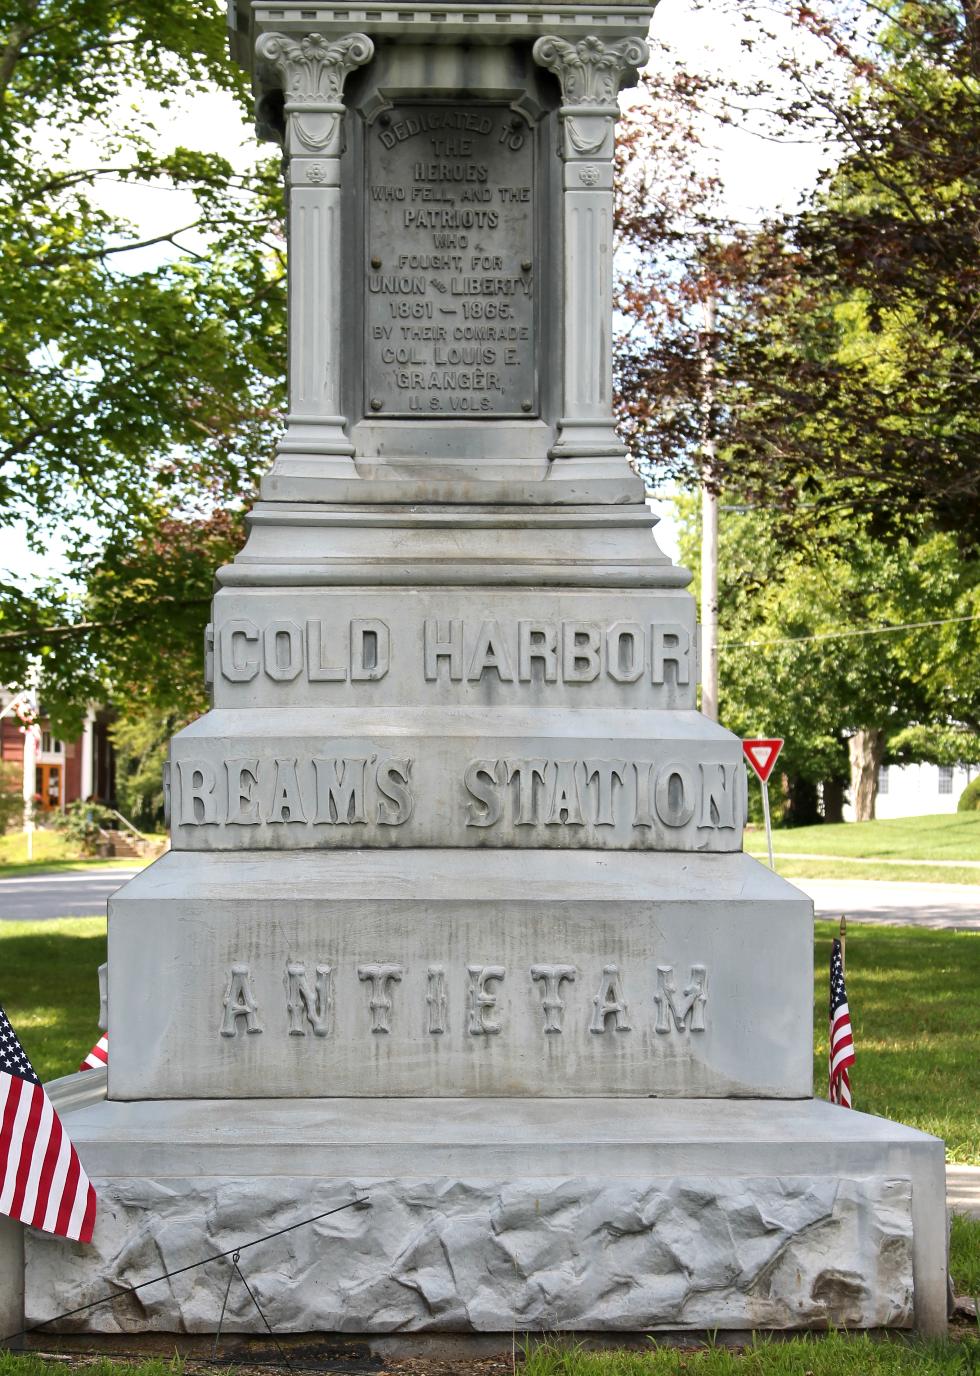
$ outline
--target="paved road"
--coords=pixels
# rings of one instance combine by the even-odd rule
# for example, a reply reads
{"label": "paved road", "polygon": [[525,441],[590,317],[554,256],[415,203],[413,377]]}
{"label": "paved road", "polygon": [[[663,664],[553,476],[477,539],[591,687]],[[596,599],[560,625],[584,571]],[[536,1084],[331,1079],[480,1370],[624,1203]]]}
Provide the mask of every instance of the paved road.
{"label": "paved road", "polygon": [[0,922],[14,920],[45,920],[68,916],[105,915],[107,898],[128,879],[137,873],[137,869],[107,868],[102,870],[93,869],[82,872],[39,874],[15,878],[0,878]]}
{"label": "paved road", "polygon": [[947,1204],[953,1212],[960,1213],[972,1218],[980,1219],[980,1166],[956,1165],[947,1163],[946,1171],[947,1187]]}
{"label": "paved road", "polygon": [[[851,919],[882,923],[980,931],[980,885],[932,884],[899,881],[804,879],[791,881],[813,898],[817,917],[836,918],[843,912]],[[107,898],[137,871],[133,869],[110,868],[71,873],[59,873],[0,879],[0,920],[43,920],[66,916],[104,915]]]}
{"label": "paved road", "polygon": [[851,879],[790,879],[792,883],[813,898],[817,917],[834,919],[845,913],[848,919],[887,924],[906,924],[925,927],[980,931],[980,886],[953,884]]}

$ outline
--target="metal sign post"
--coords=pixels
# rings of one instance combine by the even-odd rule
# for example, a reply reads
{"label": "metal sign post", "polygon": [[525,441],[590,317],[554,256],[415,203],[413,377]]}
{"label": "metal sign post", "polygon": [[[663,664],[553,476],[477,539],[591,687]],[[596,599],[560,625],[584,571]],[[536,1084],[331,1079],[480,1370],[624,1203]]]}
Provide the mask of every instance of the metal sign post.
{"label": "metal sign post", "polygon": [[771,818],[768,793],[768,782],[764,779],[761,784],[764,820],[765,824],[769,867],[774,871],[774,860],[772,842]]}
{"label": "metal sign post", "polygon": [[742,741],[743,753],[760,781],[761,786],[769,865],[774,870],[774,859],[772,841],[771,817],[768,794],[768,780],[784,743],[783,738],[759,738]]}

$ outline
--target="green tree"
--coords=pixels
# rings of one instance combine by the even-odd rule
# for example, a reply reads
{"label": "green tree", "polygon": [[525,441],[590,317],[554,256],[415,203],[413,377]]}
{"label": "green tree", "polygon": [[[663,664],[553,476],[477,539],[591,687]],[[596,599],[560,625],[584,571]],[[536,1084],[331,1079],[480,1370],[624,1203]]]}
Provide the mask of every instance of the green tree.
{"label": "green tree", "polygon": [[[963,559],[952,534],[920,531],[883,542],[848,520],[847,529],[805,548],[782,541],[780,514],[758,510],[724,511],[721,524],[719,604],[723,630],[720,661],[721,719],[741,736],[772,735],[787,739],[779,766],[787,782],[787,820],[811,821],[819,783],[826,798],[839,798],[847,782],[858,819],[873,817],[879,768],[885,761],[915,759],[912,742],[926,743],[942,734],[961,742],[956,759],[970,758],[980,726],[980,651],[974,618],[980,613],[980,561]],[[685,555],[696,564],[696,511],[690,498],[686,504]]]}
{"label": "green tree", "polygon": [[21,825],[24,813],[24,802],[22,794],[23,782],[23,771],[20,765],[7,762],[0,762],[0,836],[9,829]]}
{"label": "green tree", "polygon": [[[26,591],[5,580],[0,596],[0,680],[23,683],[30,659],[40,654],[51,667],[45,678],[46,706],[67,726],[94,687],[167,680],[166,659],[176,639],[190,646],[190,620],[202,621],[200,574],[183,578],[159,562],[176,556],[182,574],[213,552],[213,531],[246,503],[268,454],[273,418],[283,399],[285,329],[280,195],[274,159],[240,175],[224,158],[167,142],[167,111],[180,99],[222,90],[247,113],[246,84],[227,56],[223,9],[213,0],[177,0],[162,7],[146,0],[0,0],[0,259],[5,287],[4,319],[0,328],[0,526],[21,520],[39,550],[55,526],[69,535],[70,576]],[[142,255],[135,228],[106,208],[106,184],[178,188],[193,197],[194,214],[162,232]],[[119,623],[110,656],[105,625]],[[172,523],[162,543],[156,533],[162,516]],[[121,668],[120,655],[127,648],[141,652]]]}
{"label": "green tree", "polygon": [[171,736],[186,723],[177,713],[164,711],[150,703],[130,701],[125,710],[125,715],[114,724],[111,733],[116,756],[116,794],[119,808],[138,828],[149,831],[162,829],[164,818],[163,772]]}
{"label": "green tree", "polygon": [[[978,535],[980,528],[980,334],[974,324],[980,269],[980,32],[975,5],[929,0],[880,5],[840,0],[759,8],[750,0],[732,0],[728,8],[745,20],[746,48],[764,44],[786,84],[675,75],[651,88],[658,114],[636,111],[627,146],[645,155],[648,174],[621,169],[619,225],[625,267],[639,286],[619,293],[624,319],[617,370],[622,420],[651,482],[711,485],[733,509],[722,529],[722,715],[738,732],[786,735],[787,816],[808,821],[821,782],[826,803],[840,800],[848,778],[859,816],[873,814],[879,764],[935,739],[976,731]],[[750,121],[765,107],[767,137],[831,138],[838,155],[800,211],[757,228],[724,221],[711,178],[676,185],[674,170],[698,144],[709,104],[726,120]],[[772,10],[810,40],[779,55]],[[919,621],[943,623],[892,633],[877,630]]]}
{"label": "green tree", "polygon": [[[840,154],[802,210],[756,229],[726,223],[704,196],[673,218],[664,214],[656,190],[627,180],[620,228],[632,259],[646,264],[646,289],[620,297],[628,318],[617,369],[622,413],[641,461],[652,478],[690,481],[698,476],[706,429],[718,448],[713,480],[737,500],[787,511],[783,540],[819,540],[834,513],[853,512],[873,534],[897,536],[925,516],[933,526],[954,532],[965,549],[976,549],[980,520],[980,335],[974,320],[980,273],[980,33],[975,4],[925,0],[881,6],[843,0],[776,6],[810,42],[783,53],[752,0],[731,0],[730,7],[746,21],[746,45],[765,44],[789,91],[731,82],[703,82],[694,104],[720,106],[723,119],[747,121],[761,105],[770,108],[769,137],[831,138]],[[696,128],[681,96],[673,98],[674,134],[665,140],[661,120],[638,139],[656,168],[672,149],[692,147]],[[709,338],[694,307],[709,296],[716,303],[715,322]]]}

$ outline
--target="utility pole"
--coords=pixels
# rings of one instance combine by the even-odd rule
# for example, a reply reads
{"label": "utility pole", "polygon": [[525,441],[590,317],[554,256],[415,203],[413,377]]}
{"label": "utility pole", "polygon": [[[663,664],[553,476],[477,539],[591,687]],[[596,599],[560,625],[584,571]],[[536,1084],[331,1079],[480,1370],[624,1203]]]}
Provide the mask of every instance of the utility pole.
{"label": "utility pole", "polygon": [[715,324],[715,300],[712,292],[704,303],[706,344],[702,351],[704,380],[703,435],[701,450],[701,589],[702,667],[701,711],[712,720],[718,720],[718,496],[710,486],[714,476],[716,452],[713,418],[713,404],[714,398],[712,349]]}

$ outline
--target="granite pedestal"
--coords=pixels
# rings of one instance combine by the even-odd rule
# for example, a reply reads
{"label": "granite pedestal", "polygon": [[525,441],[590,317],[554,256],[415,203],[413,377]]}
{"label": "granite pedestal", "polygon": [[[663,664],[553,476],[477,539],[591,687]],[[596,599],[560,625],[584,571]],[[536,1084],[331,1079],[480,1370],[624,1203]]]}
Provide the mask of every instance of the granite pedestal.
{"label": "granite pedestal", "polygon": [[[429,1334],[509,1337],[514,1333],[723,1331],[897,1327],[937,1334],[946,1322],[943,1144],[913,1130],[813,1100],[784,1102],[595,1098],[588,1100],[483,1099],[213,1100],[91,1104],[71,1113],[70,1128],[99,1191],[101,1214],[94,1246],[81,1266],[80,1250],[33,1231],[27,1239],[27,1318],[32,1322],[318,1214],[359,1197],[371,1207],[346,1211],[243,1253],[242,1268],[277,1333],[337,1333],[385,1340]],[[226,1264],[215,1263],[55,1326],[55,1331],[213,1333],[227,1282]],[[248,1295],[233,1290],[224,1322],[227,1332],[259,1332]]]}
{"label": "granite pedestal", "polygon": [[[478,1344],[520,1332],[628,1335],[828,1327],[944,1329],[946,1289],[942,1143],[921,1133],[812,1100],[812,905],[742,851],[748,788],[738,739],[697,711],[698,639],[688,573],[665,558],[612,415],[613,163],[618,94],[644,64],[651,5],[479,3],[361,7],[238,0],[232,52],[254,75],[258,131],[283,147],[289,248],[289,411],[241,553],[219,572],[204,656],[213,709],[174,738],[166,777],[173,849],[109,903],[109,1080],[71,1077],[55,1093],[100,1201],[94,1243],[85,1249],[40,1235],[0,1234],[0,1275],[25,1276],[29,1324],[273,1232],[292,1230],[243,1254],[244,1269],[267,1318],[282,1333],[355,1334],[378,1346],[435,1335]],[[218,1323],[229,1267],[217,1261],[55,1325],[91,1333],[211,1333]],[[225,1331],[264,1332],[259,1312],[233,1287]],[[367,1198],[369,1204],[293,1229],[328,1208]]]}

